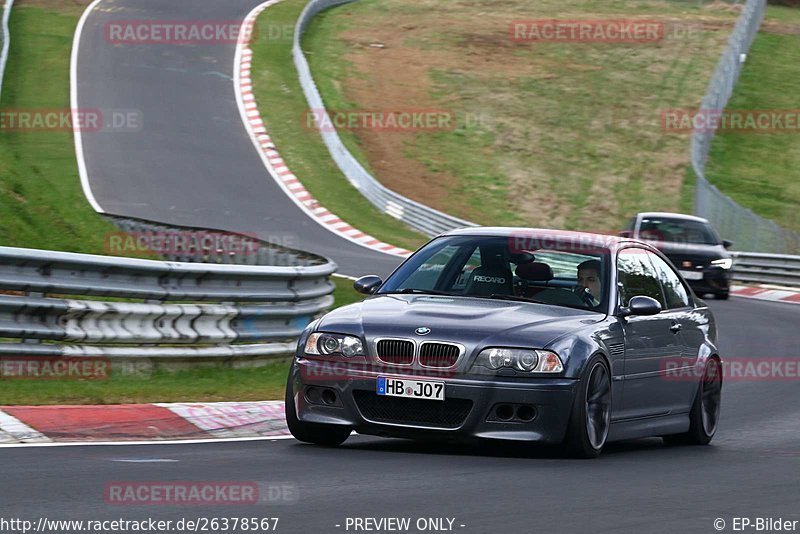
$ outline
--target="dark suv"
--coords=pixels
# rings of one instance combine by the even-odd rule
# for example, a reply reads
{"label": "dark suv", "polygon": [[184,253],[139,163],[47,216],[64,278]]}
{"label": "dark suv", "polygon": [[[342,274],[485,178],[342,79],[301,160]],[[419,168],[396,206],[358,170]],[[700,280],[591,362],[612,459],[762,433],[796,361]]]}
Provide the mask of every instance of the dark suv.
{"label": "dark suv", "polygon": [[707,220],[699,217],[675,213],[645,212],[638,214],[630,220],[620,235],[649,242],[661,250],[679,270],[695,292],[700,296],[709,293],[720,299],[728,299],[732,269],[732,256],[727,250],[733,243],[722,239]]}

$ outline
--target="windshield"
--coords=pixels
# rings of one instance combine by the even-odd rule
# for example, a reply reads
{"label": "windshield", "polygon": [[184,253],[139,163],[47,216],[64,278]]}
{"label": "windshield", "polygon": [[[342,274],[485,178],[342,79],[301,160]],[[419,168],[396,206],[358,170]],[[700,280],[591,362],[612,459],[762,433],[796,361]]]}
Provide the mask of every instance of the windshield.
{"label": "windshield", "polygon": [[643,218],[639,231],[639,238],[650,241],[658,241],[680,243],[714,245],[720,244],[720,240],[711,226],[707,223],[698,221],[662,218]]}
{"label": "windshield", "polygon": [[577,253],[567,245],[562,248],[518,249],[508,237],[449,236],[436,239],[417,252],[392,275],[381,288],[378,294],[397,293],[426,293],[532,302],[600,311],[604,308],[607,299],[608,251],[595,249],[590,253]]}

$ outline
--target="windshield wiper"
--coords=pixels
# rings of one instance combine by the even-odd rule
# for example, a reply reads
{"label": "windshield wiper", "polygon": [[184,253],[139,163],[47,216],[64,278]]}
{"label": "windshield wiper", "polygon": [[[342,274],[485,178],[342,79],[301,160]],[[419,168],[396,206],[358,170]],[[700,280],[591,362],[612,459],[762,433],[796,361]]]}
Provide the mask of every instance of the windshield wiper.
{"label": "windshield wiper", "polygon": [[389,291],[381,294],[421,294],[434,295],[451,296],[455,296],[453,294],[441,291],[435,290],[422,289],[410,288],[406,288],[401,290],[395,291]]}
{"label": "windshield wiper", "polygon": [[590,311],[598,313],[605,313],[591,308],[567,304],[555,303],[549,303],[536,300],[529,298],[510,295],[497,294],[493,294],[488,297],[483,297],[492,299],[541,304],[548,306],[556,306],[585,311]]}
{"label": "windshield wiper", "polygon": [[542,302],[529,298],[511,295],[499,294],[492,294],[487,298],[501,300],[506,300],[519,302],[538,303]]}

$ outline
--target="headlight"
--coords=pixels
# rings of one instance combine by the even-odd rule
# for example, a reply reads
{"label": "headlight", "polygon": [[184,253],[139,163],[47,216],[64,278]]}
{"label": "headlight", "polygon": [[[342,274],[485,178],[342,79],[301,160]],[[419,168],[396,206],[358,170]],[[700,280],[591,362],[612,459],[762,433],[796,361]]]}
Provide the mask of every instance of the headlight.
{"label": "headlight", "polygon": [[731,258],[722,258],[724,259],[719,259],[711,261],[711,265],[722,268],[723,269],[729,269],[733,266],[732,265],[733,262]]}
{"label": "headlight", "polygon": [[481,352],[473,365],[492,370],[497,370],[503,368],[508,368],[523,372],[540,373],[560,373],[563,369],[563,365],[557,354],[549,351],[542,350],[507,348],[488,348]]}
{"label": "headlight", "polygon": [[349,358],[351,357],[364,355],[363,344],[359,338],[352,336],[336,334],[322,333],[313,333],[308,338],[305,345],[305,353],[311,355],[334,355],[339,354]]}

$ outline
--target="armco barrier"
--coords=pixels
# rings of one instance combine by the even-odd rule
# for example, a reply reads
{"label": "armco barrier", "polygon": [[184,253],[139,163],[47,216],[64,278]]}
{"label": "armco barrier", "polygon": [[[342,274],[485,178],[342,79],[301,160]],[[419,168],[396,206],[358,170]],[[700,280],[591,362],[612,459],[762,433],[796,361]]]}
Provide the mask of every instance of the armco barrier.
{"label": "armco barrier", "polygon": [[[704,172],[713,139],[716,133],[716,129],[702,128],[693,130],[691,141],[691,160],[696,179],[695,214],[710,220],[725,238],[733,240],[739,249],[762,252],[781,253],[800,251],[800,235],[785,229],[741,206],[720,191],[706,179]],[[757,34],[766,8],[766,0],[747,0],[732,34],[712,77],[699,110],[721,111],[727,106],[751,45]]]}
{"label": "armco barrier", "polygon": [[[414,201],[388,189],[371,176],[343,144],[336,131],[331,127],[319,127],[319,131],[334,161],[350,183],[380,211],[398,219],[430,237],[452,229],[477,225],[449,215]],[[301,39],[310,22],[318,13],[329,8],[354,1],[355,0],[311,0],[306,6],[297,22],[294,35],[293,58],[306,99],[311,110],[326,110],[325,105],[312,76],[308,62],[301,48]],[[318,121],[318,125],[331,123],[325,111],[324,121]]]}
{"label": "armco barrier", "polygon": [[734,266],[733,277],[737,282],[768,284],[791,287],[800,287],[800,256],[742,252],[737,252],[734,256]]}
{"label": "armco barrier", "polygon": [[336,265],[323,258],[304,255],[302,266],[227,265],[160,261],[4,247],[0,247],[0,308],[0,337],[19,341],[0,343],[0,357],[68,356],[97,356],[125,362],[153,362],[160,359],[260,359],[291,354],[304,327],[333,304],[333,285],[329,279]]}

